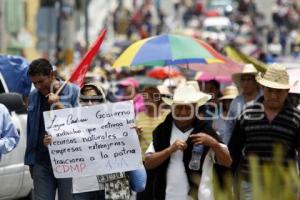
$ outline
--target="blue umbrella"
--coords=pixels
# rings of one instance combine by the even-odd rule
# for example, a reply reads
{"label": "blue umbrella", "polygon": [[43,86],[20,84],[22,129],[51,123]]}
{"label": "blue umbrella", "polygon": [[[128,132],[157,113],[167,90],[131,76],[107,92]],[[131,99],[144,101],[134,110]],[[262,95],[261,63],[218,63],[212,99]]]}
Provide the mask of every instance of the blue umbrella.
{"label": "blue umbrella", "polygon": [[16,92],[21,94],[25,96],[28,96],[30,92],[32,83],[28,74],[28,68],[29,64],[27,60],[25,58],[18,56],[4,55],[0,55],[0,72],[5,80],[5,81],[10,92]]}

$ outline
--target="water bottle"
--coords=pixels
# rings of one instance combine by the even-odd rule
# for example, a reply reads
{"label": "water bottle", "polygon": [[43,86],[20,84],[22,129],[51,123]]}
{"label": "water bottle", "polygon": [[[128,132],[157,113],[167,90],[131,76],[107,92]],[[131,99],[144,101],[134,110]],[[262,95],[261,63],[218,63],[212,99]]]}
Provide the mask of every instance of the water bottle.
{"label": "water bottle", "polygon": [[190,160],[189,164],[189,168],[192,170],[199,170],[200,168],[200,161],[203,151],[204,146],[202,145],[194,145],[193,147],[191,160]]}

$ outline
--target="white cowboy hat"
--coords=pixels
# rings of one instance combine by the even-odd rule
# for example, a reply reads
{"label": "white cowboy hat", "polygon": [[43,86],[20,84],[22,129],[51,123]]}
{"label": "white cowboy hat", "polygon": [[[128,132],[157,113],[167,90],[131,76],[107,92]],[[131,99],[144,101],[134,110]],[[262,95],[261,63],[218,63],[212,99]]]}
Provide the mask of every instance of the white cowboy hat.
{"label": "white cowboy hat", "polygon": [[155,87],[159,90],[160,94],[167,95],[171,95],[170,91],[168,87],[164,85],[159,85]]}
{"label": "white cowboy hat", "polygon": [[256,81],[262,85],[263,86],[276,89],[289,89],[293,86],[289,84],[289,76],[285,67],[281,65],[275,63],[268,66],[267,70],[264,74],[260,73],[256,76]]}
{"label": "white cowboy hat", "polygon": [[248,64],[244,65],[244,66],[242,71],[238,73],[234,73],[232,76],[232,79],[234,83],[235,83],[237,87],[240,87],[241,77],[243,75],[248,74],[256,76],[258,73],[258,72],[254,65],[252,64]]}
{"label": "white cowboy hat", "polygon": [[198,105],[199,106],[204,105],[207,101],[211,99],[211,95],[209,95],[200,91],[198,84],[196,81],[189,81],[185,83],[180,85],[175,89],[173,99],[167,98],[162,98],[165,103],[169,105],[176,104],[189,104],[194,103]]}
{"label": "white cowboy hat", "polygon": [[236,86],[230,85],[232,86],[228,86],[224,89],[223,94],[224,95],[220,98],[218,99],[221,100],[234,99],[239,94],[238,90]]}
{"label": "white cowboy hat", "polygon": [[164,80],[163,85],[167,87],[176,87],[181,84],[186,82],[186,81],[185,77],[180,76],[178,77],[168,78]]}

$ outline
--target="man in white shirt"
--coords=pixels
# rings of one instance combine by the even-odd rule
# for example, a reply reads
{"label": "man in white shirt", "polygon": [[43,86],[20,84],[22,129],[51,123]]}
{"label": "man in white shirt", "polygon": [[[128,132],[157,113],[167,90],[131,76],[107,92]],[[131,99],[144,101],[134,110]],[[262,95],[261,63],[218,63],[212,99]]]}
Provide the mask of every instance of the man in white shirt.
{"label": "man in white shirt", "polygon": [[[175,91],[173,100],[164,98],[164,102],[172,106],[172,112],[167,116],[166,120],[155,129],[153,133],[153,141],[146,152],[145,163],[146,168],[151,169],[156,169],[157,174],[154,183],[154,195],[156,200],[184,200],[189,199],[189,196],[192,172],[202,175],[198,191],[198,199],[214,199],[211,182],[212,178],[212,165],[215,155],[219,164],[227,166],[231,166],[231,159],[227,147],[221,143],[217,135],[206,121],[198,119],[197,114],[198,107],[206,103],[210,98],[210,96],[200,91],[197,83],[189,82],[178,87]],[[191,170],[188,166],[191,159],[192,150],[194,144],[203,145],[204,149],[201,159],[200,169],[195,171]]]}

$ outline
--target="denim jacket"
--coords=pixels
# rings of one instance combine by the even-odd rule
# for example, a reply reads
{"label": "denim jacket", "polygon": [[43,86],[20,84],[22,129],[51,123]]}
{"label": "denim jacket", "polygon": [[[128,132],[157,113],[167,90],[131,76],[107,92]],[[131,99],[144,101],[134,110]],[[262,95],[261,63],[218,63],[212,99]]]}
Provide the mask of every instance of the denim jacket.
{"label": "denim jacket", "polygon": [[[36,161],[35,158],[38,144],[39,132],[38,134],[39,128],[39,118],[41,110],[41,94],[35,89],[30,93],[29,98],[28,108],[27,131],[27,144],[25,154],[25,162],[24,160],[25,165],[34,165]],[[73,84],[67,84],[64,88],[62,92],[60,94],[60,101],[65,107],[66,108],[74,107],[78,106],[79,88],[75,85]]]}

